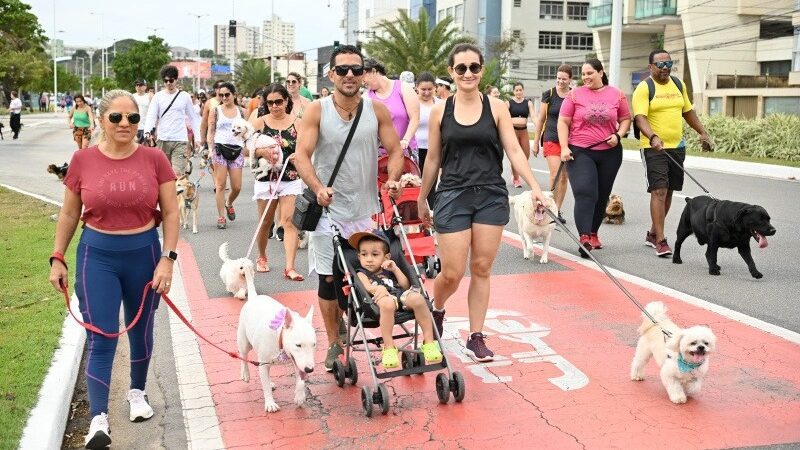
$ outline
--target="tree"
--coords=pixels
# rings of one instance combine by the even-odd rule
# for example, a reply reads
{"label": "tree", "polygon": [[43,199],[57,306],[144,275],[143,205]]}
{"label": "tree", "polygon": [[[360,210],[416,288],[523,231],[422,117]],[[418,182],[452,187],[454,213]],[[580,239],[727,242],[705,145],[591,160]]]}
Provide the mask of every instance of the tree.
{"label": "tree", "polygon": [[137,42],[130,46],[127,50],[120,52],[120,47],[117,48],[117,54],[113,61],[112,65],[116,80],[117,85],[127,88],[132,87],[136,79],[142,78],[146,80],[153,80],[159,78],[159,72],[162,66],[170,62],[169,49],[164,40],[151,34],[146,42]]}
{"label": "tree", "polygon": [[409,70],[416,74],[427,71],[437,74],[446,74],[447,58],[454,45],[465,42],[474,43],[474,39],[461,35],[457,29],[451,26],[453,22],[452,17],[446,17],[438,23],[433,28],[429,30],[427,14],[423,8],[420,12],[418,21],[412,20],[406,11],[401,10],[399,20],[392,22],[383,20],[378,23],[379,35],[363,45],[369,55],[379,60],[385,65],[387,72],[398,74],[403,71]]}
{"label": "tree", "polygon": [[521,54],[524,50],[526,42],[521,36],[515,36],[511,34],[507,34],[506,36],[490,45],[490,52],[494,55],[498,62],[498,69],[503,76],[507,76],[510,68],[511,60],[517,55]]}
{"label": "tree", "polygon": [[[67,70],[63,64],[57,64],[58,88],[60,92],[71,92],[75,93],[81,91],[81,81],[80,77]],[[52,67],[48,67],[42,74],[42,76],[37,78],[26,85],[25,87],[35,92],[48,92],[52,90],[54,83],[52,71]]]}
{"label": "tree", "polygon": [[47,40],[36,16],[30,12],[31,7],[18,0],[2,0],[0,4],[0,86],[7,97],[12,89],[24,88],[33,81],[43,76],[48,65],[48,59],[44,50]]}
{"label": "tree", "polygon": [[256,58],[243,61],[236,66],[235,73],[235,84],[238,90],[244,94],[249,94],[255,91],[255,90],[268,84],[270,79],[270,67],[261,59]]}
{"label": "tree", "polygon": [[498,59],[493,59],[486,63],[483,68],[483,72],[479,86],[481,92],[485,90],[489,85],[496,87],[500,90],[502,99],[506,97],[506,94],[502,88],[507,82],[507,80],[500,69],[500,64]]}
{"label": "tree", "polygon": [[199,52],[199,57],[204,58],[214,58],[215,56],[215,52],[211,49],[201,49]]}
{"label": "tree", "polygon": [[118,87],[117,80],[113,78],[106,78],[104,79],[97,75],[95,75],[87,80],[87,85],[94,91],[110,90]]}

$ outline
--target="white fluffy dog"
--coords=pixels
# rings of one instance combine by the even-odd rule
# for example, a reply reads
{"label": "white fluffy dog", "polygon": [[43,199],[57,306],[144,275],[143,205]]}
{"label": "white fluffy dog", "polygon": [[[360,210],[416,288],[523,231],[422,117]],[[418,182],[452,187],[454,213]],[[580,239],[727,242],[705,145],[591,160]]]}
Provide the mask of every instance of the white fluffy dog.
{"label": "white fluffy dog", "polygon": [[228,242],[223,242],[219,248],[219,256],[223,263],[220,272],[220,276],[224,284],[227,291],[232,293],[234,297],[244,301],[248,293],[247,288],[246,277],[248,273],[254,273],[254,265],[252,261],[246,258],[241,258],[233,260],[228,257]]}
{"label": "white fluffy dog", "polygon": [[411,173],[407,173],[402,175],[399,181],[402,188],[403,187],[420,187],[422,183],[422,180],[420,176]]}
{"label": "white fluffy dog", "polygon": [[[677,404],[685,403],[688,396],[695,396],[700,390],[709,366],[708,355],[716,349],[716,337],[707,326],[696,326],[686,329],[680,328],[667,317],[665,305],[661,302],[651,302],[644,308],[659,324],[655,324],[643,314],[643,322],[638,331],[640,335],[631,367],[631,379],[637,381],[644,380],[644,367],[652,355],[660,367],[660,377],[671,401]],[[671,337],[665,341],[662,329],[671,333]]]}
{"label": "white fluffy dog", "polygon": [[[249,156],[249,164],[252,172],[256,178],[262,178],[272,171],[279,173],[283,165],[283,154],[280,143],[276,138],[257,132],[251,124],[246,120],[242,118],[238,118],[233,121],[232,128],[232,134],[237,138],[243,140],[243,145],[247,148]],[[255,150],[259,148],[270,148],[273,153],[272,158],[256,157]]]}
{"label": "white fluffy dog", "polygon": [[[254,349],[255,360],[266,364],[258,365],[264,398],[264,410],[271,413],[278,411],[279,407],[273,397],[269,372],[272,365],[281,363],[292,364],[297,378],[294,401],[299,406],[305,402],[307,394],[306,389],[306,382],[309,373],[313,372],[315,365],[316,332],[312,325],[313,305],[306,316],[302,317],[284,306],[274,299],[266,295],[258,295],[255,290],[252,272],[247,272],[248,302],[241,308],[237,334],[238,351],[241,357],[246,358],[250,349]],[[241,361],[241,379],[246,382],[250,380],[249,363]]]}
{"label": "white fluffy dog", "polygon": [[518,229],[523,241],[523,255],[525,259],[530,259],[533,252],[533,244],[535,239],[543,242],[543,252],[539,262],[543,264],[548,263],[549,244],[552,232],[556,225],[550,216],[546,213],[546,209],[557,215],[557,207],[551,191],[543,191],[546,205],[538,205],[534,207],[530,191],[508,197],[514,213]]}

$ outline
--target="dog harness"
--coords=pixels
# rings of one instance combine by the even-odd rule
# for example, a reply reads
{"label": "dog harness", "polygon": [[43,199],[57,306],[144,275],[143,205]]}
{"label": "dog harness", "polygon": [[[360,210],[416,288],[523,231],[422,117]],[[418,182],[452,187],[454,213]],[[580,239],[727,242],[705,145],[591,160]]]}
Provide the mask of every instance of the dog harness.
{"label": "dog harness", "polygon": [[286,309],[281,309],[269,323],[269,328],[273,330],[277,330],[280,328],[278,341],[279,353],[270,363],[285,363],[290,361],[290,357],[285,351],[283,347],[282,342],[283,331],[282,326],[284,322],[287,311]]}

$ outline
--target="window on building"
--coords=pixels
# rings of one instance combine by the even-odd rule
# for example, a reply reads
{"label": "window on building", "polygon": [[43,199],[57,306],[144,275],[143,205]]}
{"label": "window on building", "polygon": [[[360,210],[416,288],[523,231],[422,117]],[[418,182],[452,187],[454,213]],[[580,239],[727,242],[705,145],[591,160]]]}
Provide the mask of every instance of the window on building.
{"label": "window on building", "polygon": [[709,115],[717,115],[722,114],[722,97],[709,97],[708,100],[709,111]]}
{"label": "window on building", "polygon": [[772,19],[768,20],[761,20],[759,28],[759,39],[770,39],[793,36],[794,29],[791,20],[777,20]]}
{"label": "window on building", "polygon": [[514,0],[513,6],[516,7],[521,7],[522,0]]}
{"label": "window on building", "polygon": [[567,2],[567,20],[574,20],[583,21],[587,20],[588,14],[589,2]]}
{"label": "window on building", "polygon": [[562,49],[562,32],[557,32],[539,31],[539,42],[538,49]]}
{"label": "window on building", "polygon": [[784,60],[780,61],[774,61],[760,62],[760,75],[783,76],[788,76],[791,69],[791,60]]}
{"label": "window on building", "polygon": [[520,38],[521,36],[521,31],[519,30],[512,30],[511,36],[513,37],[511,38]]}
{"label": "window on building", "polygon": [[569,64],[572,68],[572,78],[575,79],[580,79],[581,77],[581,72],[583,63],[579,62],[568,62],[565,64]]}
{"label": "window on building", "polygon": [[454,8],[452,7],[448,7],[446,10],[446,15],[450,17],[454,16],[453,15],[453,12]]}
{"label": "window on building", "polygon": [[555,80],[557,75],[557,70],[561,62],[550,62],[542,61],[538,63],[538,68],[537,79],[541,81],[546,81]]}
{"label": "window on building", "polygon": [[455,23],[460,25],[463,21],[464,6],[463,4],[461,5],[456,5],[454,8],[454,15]]}
{"label": "window on building", "polygon": [[800,116],[800,97],[764,97],[764,116],[772,114],[791,114]]}
{"label": "window on building", "polygon": [[548,1],[544,0],[540,2],[540,19],[551,20],[559,20],[563,19],[563,2],[559,1]]}
{"label": "window on building", "polygon": [[512,60],[510,61],[510,65],[511,69],[519,69],[520,67],[520,60],[516,59],[517,60]]}
{"label": "window on building", "polygon": [[446,11],[444,9],[440,9],[437,13],[437,22],[438,22],[442,21],[445,17],[445,15]]}
{"label": "window on building", "polygon": [[566,44],[565,48],[572,50],[593,50],[593,37],[592,33],[582,33],[566,32]]}

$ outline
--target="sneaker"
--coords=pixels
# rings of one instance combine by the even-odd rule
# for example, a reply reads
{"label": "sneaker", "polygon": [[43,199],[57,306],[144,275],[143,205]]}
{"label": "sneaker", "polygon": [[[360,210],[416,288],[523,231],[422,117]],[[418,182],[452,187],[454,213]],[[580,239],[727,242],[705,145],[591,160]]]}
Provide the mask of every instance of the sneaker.
{"label": "sneaker", "polygon": [[332,372],[334,363],[339,357],[341,355],[344,353],[341,347],[338,343],[333,343],[329,348],[325,360],[325,368],[327,372]]}
{"label": "sneaker", "polygon": [[281,226],[279,226],[276,230],[275,232],[276,238],[279,241],[283,241],[284,239],[284,228]]}
{"label": "sneaker", "polygon": [[657,245],[656,238],[656,234],[649,231],[647,231],[644,245],[649,246],[656,249]]}
{"label": "sneaker", "polygon": [[217,223],[217,228],[220,229],[225,229],[227,228],[226,219],[223,217],[219,217]]}
{"label": "sneaker", "polygon": [[590,234],[590,243],[592,247],[592,249],[601,249],[603,248],[602,244],[599,240],[598,234],[596,232]]}
{"label": "sneaker", "polygon": [[104,449],[111,445],[110,431],[107,414],[106,413],[102,413],[93,417],[90,426],[89,431],[85,438],[85,449]]}
{"label": "sneaker", "polygon": [[559,221],[563,224],[566,224],[567,222],[567,221],[562,215],[561,211],[558,211],[558,215],[557,217]]}
{"label": "sneaker", "polygon": [[225,207],[226,211],[227,218],[232,221],[236,220],[236,215],[234,207],[231,205]]}
{"label": "sneaker", "polygon": [[422,352],[424,356],[426,363],[437,363],[441,362],[443,357],[438,343],[434,341],[435,342],[424,343],[421,347]]}
{"label": "sneaker", "polygon": [[591,236],[588,234],[580,234],[580,246],[578,250],[580,256],[584,258],[589,258],[588,252],[593,250],[591,243]]}
{"label": "sneaker", "polygon": [[492,361],[494,356],[493,352],[487,348],[484,341],[485,335],[479,332],[476,332],[471,334],[466,346],[469,353],[471,353],[473,358],[477,361],[481,362]]}
{"label": "sneaker", "polygon": [[127,398],[130,408],[130,420],[133,422],[141,422],[150,418],[153,416],[153,410],[149,404],[147,395],[144,391],[137,389],[132,389],[127,393]]}
{"label": "sneaker", "polygon": [[382,358],[382,364],[385,369],[395,368],[400,365],[399,354],[398,350],[395,346],[390,348],[384,348]]}
{"label": "sneaker", "polygon": [[438,331],[440,339],[443,335],[443,323],[445,314],[445,310],[439,311],[433,309],[432,313],[434,324]]}
{"label": "sneaker", "polygon": [[668,256],[672,254],[672,250],[668,244],[666,239],[663,239],[656,244],[656,255],[660,257],[664,257]]}

